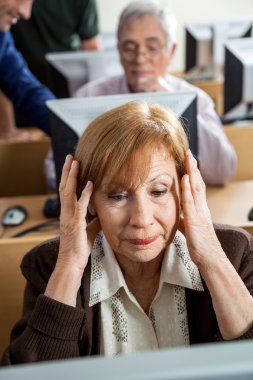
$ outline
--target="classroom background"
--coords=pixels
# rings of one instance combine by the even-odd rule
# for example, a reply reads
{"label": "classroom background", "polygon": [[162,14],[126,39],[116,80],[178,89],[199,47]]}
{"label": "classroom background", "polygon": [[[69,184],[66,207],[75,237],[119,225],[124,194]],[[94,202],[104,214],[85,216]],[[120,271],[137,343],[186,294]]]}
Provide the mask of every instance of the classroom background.
{"label": "classroom background", "polygon": [[[178,22],[178,45],[176,53],[170,68],[171,70],[180,71],[184,71],[185,39],[184,26],[187,22],[194,21],[209,21],[236,18],[246,18],[253,17],[253,0],[212,0],[207,1],[199,0],[193,0],[189,1],[185,0],[158,0],[156,1],[168,6],[175,15]],[[101,31],[108,31],[116,29],[118,18],[121,11],[129,2],[129,0],[97,0],[97,6],[99,14]]]}

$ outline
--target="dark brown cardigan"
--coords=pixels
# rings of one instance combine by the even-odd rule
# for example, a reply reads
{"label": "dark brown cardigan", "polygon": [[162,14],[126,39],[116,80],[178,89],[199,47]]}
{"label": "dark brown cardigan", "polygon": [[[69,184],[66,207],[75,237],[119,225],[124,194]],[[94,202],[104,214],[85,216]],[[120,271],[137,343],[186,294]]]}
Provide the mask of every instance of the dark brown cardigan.
{"label": "dark brown cardigan", "polygon": [[[53,300],[43,295],[49,278],[55,266],[59,245],[59,238],[41,244],[30,251],[24,258],[21,265],[22,272],[27,280],[24,298],[23,318],[13,327],[10,346],[6,350],[2,358],[2,365],[57,359],[69,358],[99,354],[100,330],[99,324],[100,304],[89,308],[90,261],[86,268],[77,297],[77,307],[72,307]],[[205,286],[205,292],[200,292],[186,289],[186,297],[190,344],[204,343],[222,340],[218,327],[209,292]],[[253,237],[243,230],[223,225],[215,225],[216,233],[226,254],[243,280],[249,291],[253,296]],[[253,339],[253,327],[239,339]]]}

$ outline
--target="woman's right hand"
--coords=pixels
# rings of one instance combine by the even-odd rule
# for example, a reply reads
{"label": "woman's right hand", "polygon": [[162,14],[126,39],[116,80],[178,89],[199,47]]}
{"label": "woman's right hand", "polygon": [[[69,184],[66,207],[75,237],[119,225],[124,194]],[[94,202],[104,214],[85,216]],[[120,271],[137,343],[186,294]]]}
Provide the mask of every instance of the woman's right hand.
{"label": "woman's right hand", "polygon": [[93,188],[92,182],[88,181],[87,185],[82,192],[81,197],[77,200],[76,192],[78,171],[79,171],[79,163],[70,155],[68,155],[64,164],[59,189],[61,205],[60,226],[60,247],[57,265],[60,264],[61,266],[70,265],[75,266],[82,273],[87,264],[91,249],[95,238],[100,229],[100,226],[97,218],[87,226],[86,219],[87,210]]}
{"label": "woman's right hand", "polygon": [[75,306],[76,296],[77,292],[80,286],[81,279],[89,257],[94,240],[100,229],[100,224],[97,218],[87,225],[86,220],[87,210],[93,187],[89,180],[80,197],[78,200],[76,194],[77,179],[79,168],[78,162],[70,155],[68,155],[64,164],[59,189],[61,205],[60,226],[60,244],[57,262],[53,273],[49,280],[45,295],[67,304]]}

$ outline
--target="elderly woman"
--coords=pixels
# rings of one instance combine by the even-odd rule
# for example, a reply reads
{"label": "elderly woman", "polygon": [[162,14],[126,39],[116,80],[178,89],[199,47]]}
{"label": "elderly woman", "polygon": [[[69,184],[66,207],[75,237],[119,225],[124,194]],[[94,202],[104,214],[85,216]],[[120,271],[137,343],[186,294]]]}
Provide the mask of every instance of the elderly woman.
{"label": "elderly woman", "polygon": [[143,102],[131,102],[101,114],[86,129],[77,146],[75,157],[67,156],[63,169],[60,187],[60,196],[62,208],[60,220],[60,238],[46,242],[35,248],[24,257],[21,267],[27,282],[24,299],[23,317],[13,329],[11,342],[3,357],[2,364],[8,364],[84,356],[97,354],[112,355],[221,340],[245,339],[253,337],[253,266],[252,237],[242,230],[219,226],[214,229],[205,197],[205,187],[195,160],[188,149],[187,139],[181,123],[169,112],[160,106]]}

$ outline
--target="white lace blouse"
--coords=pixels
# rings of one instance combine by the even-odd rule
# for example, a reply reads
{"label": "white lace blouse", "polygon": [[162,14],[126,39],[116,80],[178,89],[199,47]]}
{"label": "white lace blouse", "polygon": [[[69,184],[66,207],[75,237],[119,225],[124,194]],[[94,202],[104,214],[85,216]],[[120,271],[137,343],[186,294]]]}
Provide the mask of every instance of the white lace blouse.
{"label": "white lace blouse", "polygon": [[101,338],[100,353],[106,355],[115,355],[162,348],[181,346],[189,344],[189,337],[185,296],[185,287],[199,291],[203,291],[200,275],[197,267],[191,260],[184,236],[178,230],[172,244],[168,248],[164,256],[162,266],[158,291],[151,305],[148,316],[143,310],[128,288],[121,270],[112,250],[101,232],[96,239],[91,255],[91,284],[89,306],[101,302]]}

